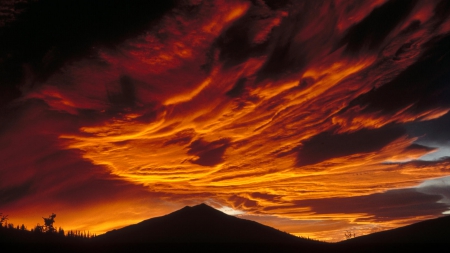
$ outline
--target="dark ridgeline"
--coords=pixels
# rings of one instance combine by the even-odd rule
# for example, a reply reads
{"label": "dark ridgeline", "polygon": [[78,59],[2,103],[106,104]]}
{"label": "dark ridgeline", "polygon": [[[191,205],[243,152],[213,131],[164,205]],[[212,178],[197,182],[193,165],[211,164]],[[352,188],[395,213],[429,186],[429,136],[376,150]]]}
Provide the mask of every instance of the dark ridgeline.
{"label": "dark ridgeline", "polygon": [[375,233],[364,236],[352,238],[352,239],[341,242],[342,243],[368,243],[372,242],[381,243],[450,243],[450,216],[444,216],[444,217],[423,221],[410,225],[390,230]]}
{"label": "dark ridgeline", "polygon": [[423,253],[428,252],[447,252],[450,245],[450,215],[438,218],[424,221],[395,229],[379,232],[363,236],[357,237],[337,243],[336,248],[337,252],[419,252]]}
{"label": "dark ridgeline", "polygon": [[240,252],[253,252],[256,250],[262,250],[270,252],[298,252],[299,250],[303,252],[309,252],[316,247],[327,244],[325,243],[297,237],[292,235],[258,223],[253,221],[242,219],[228,215],[205,204],[201,204],[193,207],[187,206],[179,210],[164,216],[150,219],[118,230],[114,230],[93,238],[92,242],[99,243],[102,245],[115,244],[115,248],[127,247],[132,244],[135,249],[142,247],[146,248],[149,244],[162,250],[171,250],[176,251],[181,248],[191,248],[197,250],[211,250],[211,252],[223,251]]}
{"label": "dark ridgeline", "polygon": [[108,232],[95,238],[95,241],[108,241],[126,243],[161,242],[200,243],[294,243],[298,242],[311,243],[312,241],[294,236],[292,235],[258,223],[253,221],[242,219],[228,215],[205,204],[202,204],[192,207],[187,206],[179,210],[164,216],[150,219],[121,229]]}
{"label": "dark ridgeline", "polygon": [[242,219],[228,215],[204,204],[191,207],[187,206],[179,210],[164,216],[154,218],[91,238],[85,238],[74,240],[67,236],[61,236],[57,234],[35,233],[28,231],[23,231],[4,229],[0,229],[0,243],[12,243],[14,247],[19,248],[23,251],[37,252],[185,252],[189,251],[196,252],[324,252],[320,250],[331,244],[297,237],[253,221]]}
{"label": "dark ridgeline", "polygon": [[5,252],[64,252],[83,252],[87,249],[86,244],[94,235],[79,231],[70,231],[66,233],[60,226],[57,230],[54,226],[56,214],[52,213],[48,218],[42,217],[44,220],[44,225],[39,225],[39,223],[29,231],[24,224],[15,226],[11,223],[7,223],[8,217],[9,216],[0,214],[0,248],[10,250]]}
{"label": "dark ridgeline", "polygon": [[450,216],[438,218],[391,230],[358,237],[337,243],[326,243],[297,237],[253,221],[246,220],[227,215],[204,204],[191,207],[188,206],[167,215],[150,219],[92,238],[73,238],[55,233],[38,233],[4,227],[0,227],[0,245],[14,247],[16,252],[105,252],[229,252],[341,252],[345,253],[358,252],[445,252],[440,249],[450,247]]}

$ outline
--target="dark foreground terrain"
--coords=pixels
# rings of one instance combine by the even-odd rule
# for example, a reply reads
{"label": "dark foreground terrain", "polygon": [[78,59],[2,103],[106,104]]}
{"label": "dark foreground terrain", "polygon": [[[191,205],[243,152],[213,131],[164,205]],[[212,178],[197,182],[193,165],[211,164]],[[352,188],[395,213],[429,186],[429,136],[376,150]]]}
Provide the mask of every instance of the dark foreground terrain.
{"label": "dark foreground terrain", "polygon": [[62,237],[56,234],[38,234],[30,232],[3,228],[0,229],[0,244],[3,249],[12,249],[7,252],[346,252],[446,252],[450,243],[450,217],[444,217],[419,223],[396,229],[359,237],[338,243],[326,243],[297,237],[253,221],[246,220],[227,215],[204,204],[191,207],[186,207],[170,214],[148,220],[116,230],[107,233],[90,239]]}

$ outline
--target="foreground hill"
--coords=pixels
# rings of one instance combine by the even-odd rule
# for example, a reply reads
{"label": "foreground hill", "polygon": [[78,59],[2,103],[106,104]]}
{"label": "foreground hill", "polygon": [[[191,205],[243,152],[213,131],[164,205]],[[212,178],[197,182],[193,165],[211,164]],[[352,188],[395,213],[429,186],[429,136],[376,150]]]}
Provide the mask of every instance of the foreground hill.
{"label": "foreground hill", "polygon": [[443,251],[447,251],[450,244],[450,216],[438,218],[420,222],[410,225],[390,230],[375,233],[358,237],[337,243],[335,246],[337,252],[409,252],[441,252],[443,247],[447,249]]}
{"label": "foreground hill", "polygon": [[450,246],[450,216],[421,222],[404,227],[363,236],[337,243],[326,243],[299,238],[253,221],[246,220],[227,215],[204,204],[192,207],[185,207],[167,215],[146,220],[134,225],[111,231],[92,239],[80,240],[75,240],[54,235],[37,234],[26,231],[22,231],[7,229],[0,229],[0,245],[6,245],[12,243],[17,252],[94,252],[98,253],[123,252],[283,252],[349,252],[442,252],[441,248]]}
{"label": "foreground hill", "polygon": [[447,216],[439,218],[433,219],[420,222],[410,225],[390,230],[375,233],[358,237],[342,242],[341,243],[351,244],[360,243],[375,243],[379,244],[400,243],[450,243],[450,216]]}
{"label": "foreground hill", "polygon": [[167,242],[174,243],[309,243],[318,243],[306,239],[300,238],[253,221],[241,219],[233,216],[228,215],[204,204],[191,207],[187,206],[179,210],[164,216],[150,219],[121,229],[108,232],[95,238],[96,241],[105,241],[131,243]]}
{"label": "foreground hill", "polygon": [[258,250],[264,252],[308,252],[315,251],[316,248],[328,244],[297,237],[292,235],[258,223],[253,221],[241,219],[233,216],[228,215],[204,204],[191,207],[187,206],[179,210],[164,216],[153,218],[121,229],[108,232],[93,239],[96,244],[101,243],[105,245],[116,244],[119,248],[123,245],[132,245],[141,247],[144,245],[158,245],[159,248],[169,249],[186,248],[193,247],[197,250],[200,248],[216,251],[233,250],[233,252],[245,252]]}

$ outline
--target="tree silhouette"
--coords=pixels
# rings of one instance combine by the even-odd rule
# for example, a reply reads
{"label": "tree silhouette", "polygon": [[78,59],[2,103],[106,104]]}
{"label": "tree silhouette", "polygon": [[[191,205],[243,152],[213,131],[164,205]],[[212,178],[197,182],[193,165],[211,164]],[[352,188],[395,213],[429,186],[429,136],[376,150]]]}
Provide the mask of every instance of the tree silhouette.
{"label": "tree silhouette", "polygon": [[357,237],[356,236],[356,233],[348,230],[346,230],[344,236],[345,236],[347,240],[353,238]]}
{"label": "tree silhouette", "polygon": [[48,233],[56,232],[56,229],[53,227],[54,219],[56,216],[56,214],[52,213],[48,218],[44,218],[43,216],[44,222],[44,232],[50,232]]}
{"label": "tree silhouette", "polygon": [[3,215],[3,213],[0,213],[0,227],[4,227],[3,226],[4,221],[6,223],[7,219],[8,220],[7,216],[8,218],[8,215]]}
{"label": "tree silhouette", "polygon": [[38,224],[35,228],[35,231],[38,232],[52,233],[56,232],[56,230],[53,225],[55,221],[56,214],[52,213],[48,218],[41,217],[44,219],[44,225],[42,226]]}
{"label": "tree silhouette", "polygon": [[58,230],[58,235],[63,236],[65,236],[64,228],[63,230],[60,226]]}

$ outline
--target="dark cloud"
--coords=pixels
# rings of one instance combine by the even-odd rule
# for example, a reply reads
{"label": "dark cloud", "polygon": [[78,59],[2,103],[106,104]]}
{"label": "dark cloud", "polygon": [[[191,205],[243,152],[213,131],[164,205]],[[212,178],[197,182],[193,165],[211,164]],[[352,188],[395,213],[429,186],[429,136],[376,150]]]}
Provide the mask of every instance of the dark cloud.
{"label": "dark cloud", "polygon": [[262,80],[265,77],[277,76],[285,72],[296,71],[300,71],[307,63],[305,58],[306,54],[297,49],[295,53],[293,48],[301,48],[301,45],[297,45],[291,40],[294,38],[291,38],[285,42],[282,42],[276,45],[276,46],[269,58],[261,70],[259,75]]}
{"label": "dark cloud", "polygon": [[[0,207],[3,206],[7,205],[8,203],[13,202],[19,200],[24,197],[30,195],[32,192],[32,182],[26,182],[22,184],[18,185],[11,186],[6,188],[2,187],[3,183],[3,182],[0,181]],[[7,178],[0,174],[0,177],[4,179],[2,181],[6,179],[4,178]]]}
{"label": "dark cloud", "polygon": [[436,21],[434,29],[436,29],[442,25],[449,16],[450,14],[450,2],[445,0],[441,0],[436,6],[434,10],[434,17],[433,17]]}
{"label": "dark cloud", "polygon": [[[244,62],[250,58],[257,58],[265,55],[267,59],[255,78],[259,82],[267,78],[274,79],[287,74],[301,71],[314,57],[328,50],[328,46],[334,42],[332,36],[336,34],[333,27],[337,17],[331,12],[336,11],[329,2],[306,1],[291,1],[251,1],[254,3],[243,17],[238,20],[218,37],[214,46],[219,52],[219,60],[224,62],[225,67],[231,67]],[[317,10],[322,8],[331,11],[322,19],[317,19]],[[321,33],[311,32],[307,35],[303,30],[310,30],[312,26],[321,29]],[[305,41],[299,37],[302,32],[311,39]],[[281,8],[284,14],[281,16]]]}
{"label": "dark cloud", "polygon": [[0,78],[2,82],[1,90],[3,103],[20,96],[20,87],[26,74],[24,66],[28,66],[28,70],[33,72],[35,82],[43,81],[67,62],[87,55],[94,46],[113,46],[127,38],[135,36],[149,28],[151,22],[160,18],[165,12],[174,7],[175,1],[146,1],[142,0],[120,1],[116,0],[112,1],[106,0],[93,1],[85,0],[69,0],[65,1],[50,0],[46,1],[32,1],[26,5],[25,10],[6,26],[0,28],[0,37],[8,39],[0,39]]}
{"label": "dark cloud", "polygon": [[231,89],[225,94],[228,96],[232,98],[238,97],[242,95],[245,91],[245,85],[247,81],[247,79],[245,78],[240,78],[235,84],[232,89]]}
{"label": "dark cloud", "polygon": [[264,193],[258,192],[249,193],[251,194],[249,195],[253,198],[259,199],[268,200],[272,201],[280,198],[280,196],[271,194]]}
{"label": "dark cloud", "polygon": [[252,31],[258,24],[259,20],[270,18],[273,14],[273,13],[266,11],[262,11],[260,7],[252,6],[250,11],[243,17],[237,21],[229,28],[221,34],[221,35],[216,41],[216,46],[220,53],[219,56],[220,61],[224,62],[226,67],[230,67],[241,63],[251,57],[255,57],[263,55],[267,50],[269,44],[268,42],[260,43],[254,43],[252,40]]}
{"label": "dark cloud", "polygon": [[234,195],[235,196],[231,196],[228,200],[233,204],[233,208],[240,209],[246,209],[258,206],[258,203],[255,201],[249,199]]}
{"label": "dark cloud", "polygon": [[406,150],[404,151],[424,151],[428,152],[434,150],[435,150],[435,148],[429,147],[423,145],[417,144],[412,144],[404,149]]}
{"label": "dark cloud", "polygon": [[403,128],[394,126],[388,126],[378,129],[363,129],[352,133],[334,134],[331,132],[323,132],[305,141],[298,147],[297,166],[303,166],[318,163],[333,158],[345,156],[360,153],[364,153],[376,151],[382,148],[397,138],[405,134],[405,130]]}
{"label": "dark cloud", "polygon": [[450,81],[450,73],[447,68],[450,64],[450,51],[448,47],[450,43],[450,35],[441,38],[437,38],[422,47],[429,48],[418,61],[409,67],[390,82],[382,86],[360,96],[351,102],[347,109],[356,106],[363,107],[362,113],[379,112],[390,115],[409,106],[412,106],[406,111],[414,114],[418,114],[436,108],[450,108],[450,88],[448,84]]}
{"label": "dark cloud", "polygon": [[150,196],[151,193],[142,188],[133,185],[120,179],[109,176],[105,174],[103,177],[92,177],[77,184],[69,185],[61,189],[52,196],[52,199],[58,203],[63,203],[66,205],[79,208],[84,207],[88,207],[95,203],[108,202],[114,199],[121,200],[124,196],[137,194]]}
{"label": "dark cloud", "polygon": [[412,167],[419,168],[423,168],[432,167],[438,165],[441,170],[445,171],[448,169],[446,169],[449,163],[450,165],[450,157],[441,157],[441,158],[435,161],[419,160],[414,160],[407,163],[399,163],[397,164],[404,165],[412,165]]}
{"label": "dark cloud", "polygon": [[376,49],[381,45],[392,30],[406,18],[418,1],[404,0],[392,0],[375,9],[363,20],[349,29],[347,34],[339,44],[342,45],[347,45],[346,48],[349,52],[358,52],[362,49],[367,49],[371,50]]}
{"label": "dark cloud", "polygon": [[413,136],[420,137],[420,141],[428,142],[445,144],[450,141],[450,131],[448,131],[450,128],[450,113],[447,114],[437,119],[432,120],[428,121],[416,122],[412,122],[404,125],[409,135]]}
{"label": "dark cloud", "polygon": [[19,1],[15,0],[4,0],[0,2],[0,28],[7,25],[11,22],[15,20],[16,16],[22,11],[24,6],[23,6],[26,2],[26,0]]}
{"label": "dark cloud", "polygon": [[115,87],[111,86],[107,87],[108,98],[109,102],[116,106],[122,107],[122,106],[126,107],[130,107],[135,105],[136,101],[136,94],[134,80],[130,77],[126,75],[124,75],[120,77],[119,83],[119,87]]}
{"label": "dark cloud", "polygon": [[291,0],[263,0],[266,5],[272,9],[279,9],[289,7],[290,3],[291,5]]}
{"label": "dark cloud", "polygon": [[0,169],[0,207],[9,207],[21,203],[27,203],[31,205],[52,205],[59,203],[73,204],[77,203],[85,205],[97,203],[101,200],[106,201],[105,195],[117,197],[131,191],[144,193],[143,188],[123,181],[112,175],[100,166],[95,165],[82,157],[82,153],[75,149],[61,149],[61,140],[59,134],[78,130],[78,120],[73,116],[54,111],[48,111],[46,105],[36,100],[29,100],[14,111],[16,115],[0,128],[0,150],[2,165]]}
{"label": "dark cloud", "polygon": [[178,132],[173,138],[169,140],[164,143],[164,146],[177,144],[180,145],[186,144],[190,143],[194,136],[194,132],[191,130],[186,130],[184,131]]}
{"label": "dark cloud", "polygon": [[[393,61],[400,61],[408,59],[413,57],[417,55],[419,51],[420,45],[417,40],[412,40],[405,43],[397,50],[392,58]],[[414,30],[420,27],[420,22],[418,21],[413,21],[409,27],[405,29],[408,30]]]}
{"label": "dark cloud", "polygon": [[230,145],[230,141],[226,139],[216,140],[218,141],[208,142],[201,139],[195,141],[190,144],[188,154],[199,156],[190,162],[204,166],[213,166],[223,162],[223,155],[226,150]]}
{"label": "dark cloud", "polygon": [[311,207],[312,211],[318,214],[349,213],[366,213],[374,216],[369,219],[374,219],[380,221],[384,221],[423,216],[432,214],[439,215],[447,209],[447,205],[442,203],[437,203],[442,197],[438,195],[432,195],[419,192],[413,188],[391,190],[381,193],[370,194],[372,195],[338,198],[313,199],[298,201],[294,204],[298,206]]}
{"label": "dark cloud", "polygon": [[270,42],[266,50],[267,59],[262,67],[258,71],[256,80],[261,81],[267,79],[271,79],[276,80],[286,75],[293,73],[300,73],[312,62],[316,59],[327,56],[335,45],[338,34],[335,29],[337,18],[337,11],[331,2],[323,1],[289,1],[283,10],[289,13],[288,16],[282,18],[278,26],[274,27],[268,37]]}
{"label": "dark cloud", "polygon": [[[7,105],[10,101],[16,98],[20,97],[21,93],[20,90],[15,87],[11,86],[0,86],[0,108],[2,108]],[[0,75],[4,76],[3,75],[1,72]]]}
{"label": "dark cloud", "polygon": [[442,196],[442,198],[439,202],[444,203],[450,205],[450,186],[449,188],[450,181],[450,177],[443,177],[445,178],[440,178],[429,180],[426,181],[417,187],[417,190],[420,192],[432,195],[437,195]]}

